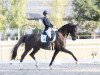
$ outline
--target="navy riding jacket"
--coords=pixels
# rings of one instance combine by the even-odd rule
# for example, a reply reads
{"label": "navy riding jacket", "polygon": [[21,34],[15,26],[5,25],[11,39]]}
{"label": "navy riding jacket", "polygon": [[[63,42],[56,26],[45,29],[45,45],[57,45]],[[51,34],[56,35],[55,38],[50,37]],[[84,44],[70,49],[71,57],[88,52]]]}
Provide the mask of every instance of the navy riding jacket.
{"label": "navy riding jacket", "polygon": [[45,26],[45,30],[48,30],[49,27],[53,27],[53,25],[52,25],[47,17],[43,17],[43,23]]}

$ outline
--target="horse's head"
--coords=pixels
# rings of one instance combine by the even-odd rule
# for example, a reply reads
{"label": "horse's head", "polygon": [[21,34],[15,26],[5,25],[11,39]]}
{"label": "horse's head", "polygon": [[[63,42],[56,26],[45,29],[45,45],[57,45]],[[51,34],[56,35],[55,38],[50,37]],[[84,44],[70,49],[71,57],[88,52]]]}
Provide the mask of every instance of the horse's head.
{"label": "horse's head", "polygon": [[[68,34],[70,34],[72,38],[72,40],[76,40],[77,36],[77,26],[79,25],[75,25],[70,23],[68,24],[66,24],[68,31],[67,29]],[[68,26],[67,27],[67,25],[68,25]]]}

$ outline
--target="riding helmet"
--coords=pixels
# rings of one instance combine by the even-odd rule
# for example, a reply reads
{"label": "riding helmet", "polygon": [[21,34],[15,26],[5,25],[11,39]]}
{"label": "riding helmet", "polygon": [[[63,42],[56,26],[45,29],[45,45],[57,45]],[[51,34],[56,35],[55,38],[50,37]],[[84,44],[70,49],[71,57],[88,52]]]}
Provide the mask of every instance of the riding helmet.
{"label": "riding helmet", "polygon": [[43,10],[43,15],[45,15],[49,13],[46,9],[44,12]]}

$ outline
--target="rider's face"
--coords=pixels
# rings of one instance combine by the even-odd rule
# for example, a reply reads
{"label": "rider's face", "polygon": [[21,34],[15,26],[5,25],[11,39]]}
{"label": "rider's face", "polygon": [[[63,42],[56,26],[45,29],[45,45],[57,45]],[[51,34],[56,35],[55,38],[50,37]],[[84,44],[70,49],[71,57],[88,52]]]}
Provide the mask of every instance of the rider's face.
{"label": "rider's face", "polygon": [[46,13],[46,17],[49,17],[48,13],[47,15]]}

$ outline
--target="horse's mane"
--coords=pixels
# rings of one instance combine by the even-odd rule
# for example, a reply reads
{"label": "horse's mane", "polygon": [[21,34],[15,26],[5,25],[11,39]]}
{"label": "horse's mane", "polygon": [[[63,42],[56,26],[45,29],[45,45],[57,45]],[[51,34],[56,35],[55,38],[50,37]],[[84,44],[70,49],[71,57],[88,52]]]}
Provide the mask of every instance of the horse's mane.
{"label": "horse's mane", "polygon": [[71,25],[70,24],[70,23],[63,25],[62,27],[57,30],[64,30]]}
{"label": "horse's mane", "polygon": [[57,30],[63,30],[64,29],[66,25],[63,25],[62,27]]}

